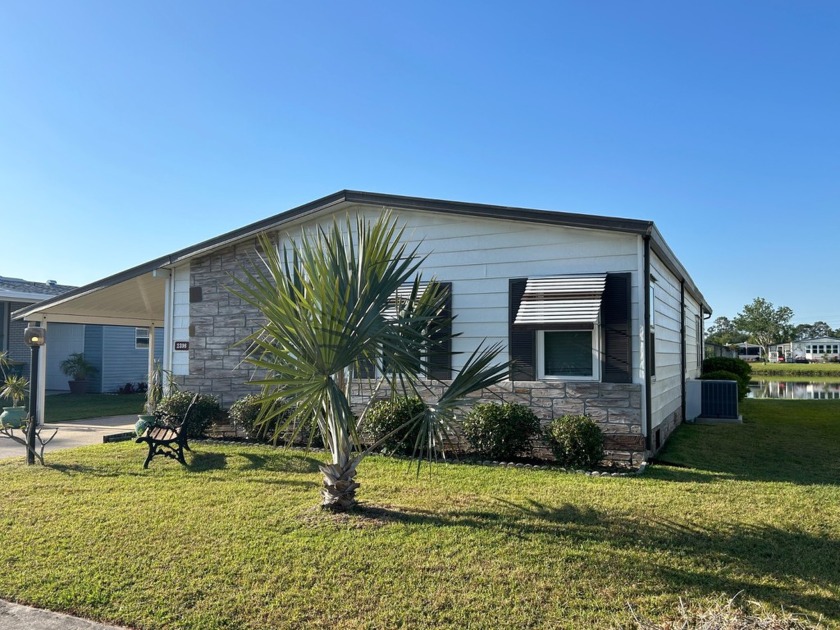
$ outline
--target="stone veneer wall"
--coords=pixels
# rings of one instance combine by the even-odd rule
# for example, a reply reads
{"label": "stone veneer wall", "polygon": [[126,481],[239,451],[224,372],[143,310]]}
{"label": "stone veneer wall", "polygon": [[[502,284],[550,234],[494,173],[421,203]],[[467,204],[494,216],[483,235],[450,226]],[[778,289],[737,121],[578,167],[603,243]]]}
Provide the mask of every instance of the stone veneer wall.
{"label": "stone veneer wall", "polygon": [[254,242],[249,242],[191,261],[190,272],[191,277],[190,286],[201,288],[201,301],[190,302],[190,344],[189,355],[190,375],[176,377],[176,383],[185,390],[212,394],[218,397],[222,406],[227,407],[244,395],[257,392],[259,388],[246,383],[252,374],[248,366],[241,363],[246,347],[237,343],[259,329],[263,319],[258,311],[235,296],[226,287],[235,285],[230,275],[242,277],[241,263],[254,253]]}
{"label": "stone veneer wall", "polygon": [[[259,329],[262,319],[259,313],[224,288],[233,284],[230,275],[240,275],[240,262],[254,251],[254,243],[246,243],[191,261],[191,287],[201,287],[201,301],[190,303],[190,376],[177,376],[176,381],[183,389],[211,394],[218,397],[223,407],[228,407],[237,399],[259,389],[247,383],[251,373],[248,367],[240,364],[245,349],[236,343]],[[642,433],[641,384],[554,382],[531,382],[507,382],[476,394],[474,402],[516,402],[532,408],[545,426],[552,418],[567,414],[589,414],[605,432],[606,460],[623,465],[639,466],[645,458],[645,442]],[[365,380],[354,382],[353,402],[357,409],[367,401],[373,382]],[[551,453],[543,442],[535,442],[535,455],[551,459]],[[441,395],[442,385],[431,385],[430,396]],[[452,444],[455,448],[466,446],[462,437],[460,443]],[[389,392],[380,390],[379,396],[385,398]],[[661,436],[663,445],[667,436],[664,431]]]}
{"label": "stone veneer wall", "polygon": [[[642,433],[641,384],[629,384],[556,382],[517,382],[502,383],[488,390],[484,390],[471,397],[476,402],[507,402],[523,404],[531,408],[545,427],[552,418],[568,414],[586,414],[596,421],[605,435],[605,460],[616,464],[637,467],[645,460],[645,441]],[[351,402],[359,410],[368,400],[374,382],[366,380],[355,381]],[[547,459],[553,459],[550,449],[540,439],[533,443],[535,456]],[[457,436],[449,448],[462,449],[467,445],[462,436]],[[434,383],[430,388],[429,396],[439,396],[444,386]],[[378,392],[378,397],[387,398],[390,393],[385,389]]]}

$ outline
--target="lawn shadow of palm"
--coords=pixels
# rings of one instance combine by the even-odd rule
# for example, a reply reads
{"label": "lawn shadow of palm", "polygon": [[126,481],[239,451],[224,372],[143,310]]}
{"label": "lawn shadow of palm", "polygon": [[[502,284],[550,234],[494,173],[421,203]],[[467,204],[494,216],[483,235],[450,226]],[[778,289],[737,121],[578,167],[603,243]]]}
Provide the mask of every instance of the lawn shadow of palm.
{"label": "lawn shadow of palm", "polygon": [[[348,515],[322,517],[344,527],[378,527],[396,524],[424,526],[477,528],[497,532],[505,539],[536,540],[576,548],[605,544],[615,552],[607,556],[628,559],[640,550],[677,557],[705,557],[713,569],[692,571],[675,562],[662,562],[646,566],[644,570],[656,578],[646,584],[665,586],[672,592],[692,592],[711,596],[723,592],[732,595],[747,588],[750,596],[763,598],[777,606],[796,609],[834,619],[840,618],[840,599],[818,593],[840,593],[838,562],[840,555],[840,540],[802,530],[785,529],[768,524],[718,523],[714,526],[657,519],[639,520],[637,516],[607,513],[570,504],[552,505],[531,500],[520,503],[496,499],[496,505],[485,510],[430,510],[389,506],[360,505]],[[601,574],[605,582],[613,579],[616,568],[608,557],[592,563],[589,568],[594,576]],[[816,586],[804,595],[800,586],[779,586],[796,582],[806,582]],[[732,578],[733,573],[752,575],[747,581]],[[767,583],[766,576],[773,576],[775,584]],[[732,571],[720,570],[721,566],[730,566]]]}

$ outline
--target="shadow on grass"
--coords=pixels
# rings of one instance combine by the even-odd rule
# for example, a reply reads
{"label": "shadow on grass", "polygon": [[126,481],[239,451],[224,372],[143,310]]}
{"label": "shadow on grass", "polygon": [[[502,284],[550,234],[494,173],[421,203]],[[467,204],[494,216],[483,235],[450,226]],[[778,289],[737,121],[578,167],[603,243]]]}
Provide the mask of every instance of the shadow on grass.
{"label": "shadow on grass", "polygon": [[[518,539],[576,549],[607,545],[612,553],[592,555],[594,559],[587,569],[594,579],[612,580],[617,571],[617,563],[627,563],[624,569],[653,577],[650,588],[667,588],[668,592],[697,594],[709,596],[746,590],[749,596],[760,598],[779,606],[840,621],[840,540],[802,530],[782,529],[769,524],[717,523],[713,526],[651,519],[641,520],[568,504],[556,506],[529,500],[523,503],[499,500],[485,510],[466,510],[432,511],[384,506],[362,505],[348,514],[313,513],[305,519],[316,526],[332,523],[342,528],[373,528],[396,524],[423,526],[476,528],[500,533],[502,545],[506,539]],[[638,553],[660,559],[654,563],[640,563]]]}
{"label": "shadow on grass", "polygon": [[140,460],[136,471],[127,471],[122,469],[118,469],[89,466],[84,464],[74,463],[70,464],[46,462],[44,468],[56,471],[66,475],[78,474],[99,477],[115,477],[136,476],[143,476],[146,472],[142,467],[142,460]]}
{"label": "shadow on grass", "polygon": [[212,470],[221,470],[227,468],[227,455],[221,453],[209,452],[194,452],[188,464],[188,469],[192,472],[204,472]]}

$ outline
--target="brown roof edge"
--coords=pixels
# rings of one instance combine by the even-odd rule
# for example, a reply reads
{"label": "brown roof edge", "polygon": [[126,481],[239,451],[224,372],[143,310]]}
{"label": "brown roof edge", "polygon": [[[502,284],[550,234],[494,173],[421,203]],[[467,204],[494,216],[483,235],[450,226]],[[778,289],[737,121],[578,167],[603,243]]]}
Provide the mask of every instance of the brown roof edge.
{"label": "brown roof edge", "polygon": [[[296,207],[273,216],[169,254],[38,303],[29,308],[21,309],[12,314],[13,319],[24,319],[33,312],[130,279],[253,235],[345,202],[459,215],[532,222],[578,228],[614,231],[642,235],[652,234],[655,230],[653,222],[647,221],[504,206],[442,200],[348,190],[343,190]],[[666,245],[667,254],[676,263],[675,270],[685,272]],[[696,289],[685,274],[691,286]]]}

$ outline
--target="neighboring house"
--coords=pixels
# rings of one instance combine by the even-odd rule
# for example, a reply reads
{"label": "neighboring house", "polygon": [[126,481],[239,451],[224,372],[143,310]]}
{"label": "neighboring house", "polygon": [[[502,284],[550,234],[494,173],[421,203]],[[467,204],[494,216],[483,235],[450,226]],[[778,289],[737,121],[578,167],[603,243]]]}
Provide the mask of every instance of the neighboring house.
{"label": "neighboring house", "polygon": [[772,345],[771,356],[784,357],[785,361],[836,362],[840,359],[840,339],[827,337],[805,339],[792,342]]}
{"label": "neighboring house", "polygon": [[[134,327],[90,325],[79,323],[55,323],[49,326],[47,344],[43,350],[45,384],[48,391],[69,391],[68,378],[60,369],[60,363],[72,353],[81,352],[98,370],[91,383],[90,392],[113,392],[128,382],[136,383],[147,380],[149,337],[147,328],[138,329]],[[8,351],[10,359],[16,363],[16,370],[28,378],[31,350],[23,342],[24,321],[11,321],[11,313],[73,290],[72,286],[60,285],[53,281],[41,283],[12,278],[0,277],[0,352]],[[162,358],[163,340],[159,337],[156,346],[157,359]]]}
{"label": "neighboring house", "polygon": [[703,320],[712,310],[653,222],[346,191],[340,192],[149,262],[14,314],[16,318],[41,322],[78,322],[163,327],[165,365],[185,388],[216,394],[226,406],[257,388],[247,383],[252,374],[241,362],[244,347],[234,344],[258,328],[262,317],[229,293],[230,277],[254,253],[257,235],[270,234],[282,243],[309,228],[357,214],[374,219],[388,208],[406,228],[405,237],[427,257],[423,267],[424,278],[435,277],[449,286],[455,337],[451,362],[439,366],[434,376],[446,380],[480,342],[501,343],[505,350],[502,358],[516,360],[509,379],[486,396],[529,404],[543,419],[568,413],[588,413],[604,428],[611,458],[636,463],[658,450],[685,415],[685,381],[699,376],[703,353]]}

